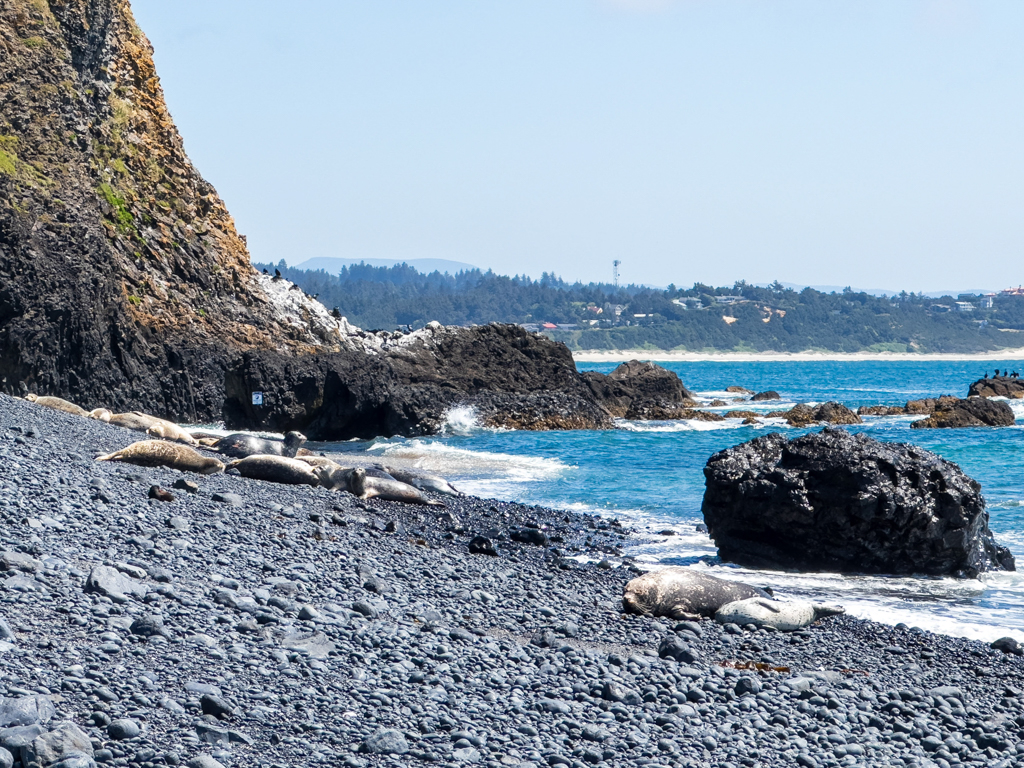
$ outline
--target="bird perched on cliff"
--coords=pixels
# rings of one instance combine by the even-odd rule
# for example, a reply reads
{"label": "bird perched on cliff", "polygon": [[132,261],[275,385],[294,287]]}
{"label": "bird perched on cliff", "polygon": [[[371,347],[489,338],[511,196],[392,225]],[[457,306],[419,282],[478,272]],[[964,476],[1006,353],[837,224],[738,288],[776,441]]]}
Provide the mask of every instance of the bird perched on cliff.
{"label": "bird perched on cliff", "polygon": [[263,274],[269,274],[268,270],[265,267],[262,271]]}
{"label": "bird perched on cliff", "polygon": [[983,379],[987,380],[988,379],[988,375],[987,370],[984,374]]}
{"label": "bird perched on cliff", "polygon": [[275,274],[272,280],[274,283],[283,279],[281,273],[279,269],[275,269]]}

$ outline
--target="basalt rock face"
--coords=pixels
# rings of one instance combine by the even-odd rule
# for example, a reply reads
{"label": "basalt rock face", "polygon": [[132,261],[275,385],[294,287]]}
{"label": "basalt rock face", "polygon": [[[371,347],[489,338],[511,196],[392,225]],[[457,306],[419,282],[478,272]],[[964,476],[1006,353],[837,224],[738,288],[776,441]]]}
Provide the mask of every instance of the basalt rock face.
{"label": "basalt rock face", "polygon": [[615,417],[631,419],[664,419],[689,418],[681,412],[696,406],[695,395],[689,391],[675,373],[652,363],[633,360],[622,364],[608,375],[589,370],[582,374],[594,397]]}
{"label": "basalt rock face", "polygon": [[340,346],[345,327],[306,301],[302,323],[281,308],[250,264],[246,247],[217,192],[193,169],[165,105],[148,41],[136,25],[126,0],[0,0],[0,390],[18,394],[27,390],[66,397],[89,407],[104,406],[123,411],[137,408],[181,420],[220,418],[224,373],[233,354],[249,349],[307,350]]}
{"label": "basalt rock face", "polygon": [[995,378],[978,380],[970,385],[968,397],[982,397],[986,398],[997,397],[1004,397],[1012,399],[1019,399],[1024,398],[1024,381],[1015,377],[1001,376]]}
{"label": "basalt rock face", "polygon": [[[591,429],[611,427],[611,420],[576,370],[569,350],[563,345],[513,325],[491,324],[469,329],[433,327],[405,337],[397,336],[374,353],[347,351],[298,357],[275,353],[247,352],[226,377],[225,419],[230,427],[301,431],[313,440],[335,440],[362,437],[432,434],[442,428],[452,407],[472,407],[480,420],[489,425],[521,429]],[[252,392],[262,392],[262,405],[252,405]]]}
{"label": "basalt rock face", "polygon": [[1013,556],[994,542],[979,484],[950,462],[916,446],[881,442],[842,430],[828,429],[791,440],[776,432],[711,456],[705,468],[706,488],[702,508],[705,521],[722,559],[748,566],[833,572],[947,575],[973,577],[987,570],[1014,570]]}
{"label": "basalt rock face", "polygon": [[911,428],[957,428],[991,426],[1012,426],[1016,423],[1013,411],[1005,402],[978,397],[965,399],[954,399],[944,398],[928,418],[913,422]]}

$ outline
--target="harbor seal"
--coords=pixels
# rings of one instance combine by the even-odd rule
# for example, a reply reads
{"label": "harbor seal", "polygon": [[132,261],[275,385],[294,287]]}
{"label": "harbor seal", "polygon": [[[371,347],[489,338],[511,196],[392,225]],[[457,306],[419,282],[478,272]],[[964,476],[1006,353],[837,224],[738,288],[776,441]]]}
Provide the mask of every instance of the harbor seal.
{"label": "harbor seal", "polygon": [[323,456],[296,456],[296,458],[314,468],[324,466],[332,468],[347,469],[333,460]]}
{"label": "harbor seal", "polygon": [[424,491],[428,490],[442,494],[457,497],[464,495],[452,486],[442,477],[409,469],[387,467],[380,465],[375,466],[385,472],[395,479]]}
{"label": "harbor seal", "polygon": [[359,468],[349,469],[321,466],[314,470],[323,486],[331,490],[346,490],[361,499],[378,498],[392,501],[438,507],[445,507],[442,503],[428,498],[419,489],[390,477],[385,472],[371,468]]}
{"label": "harbor seal", "polygon": [[306,437],[297,431],[287,432],[283,441],[260,438],[254,435],[242,433],[234,433],[221,438],[213,447],[219,452],[232,457],[241,459],[256,455],[265,455],[294,458],[301,447],[306,441]]}
{"label": "harbor seal", "polygon": [[204,474],[214,474],[224,470],[224,464],[216,459],[205,457],[186,445],[159,440],[146,440],[134,443],[125,448],[97,459],[97,461],[115,461],[150,467],[162,466]]}
{"label": "harbor seal", "polygon": [[839,606],[831,606],[802,601],[786,602],[757,597],[726,603],[715,613],[715,620],[720,624],[732,623],[742,626],[752,624],[758,627],[769,626],[781,631],[794,631],[808,626],[821,618],[845,613],[845,609]]}
{"label": "harbor seal", "polygon": [[237,469],[241,475],[248,478],[284,484],[305,485],[315,486],[319,485],[319,480],[312,467],[305,463],[296,459],[282,456],[260,454],[234,460],[227,465],[227,469]]}
{"label": "harbor seal", "polygon": [[146,431],[149,436],[156,437],[195,446],[199,444],[197,440],[192,435],[175,424],[161,420],[157,420],[159,421]]}
{"label": "harbor seal", "polygon": [[71,402],[58,397],[46,396],[40,396],[33,394],[27,394],[24,399],[35,404],[79,416],[85,417],[89,417],[89,412],[77,405]]}
{"label": "harbor seal", "polygon": [[625,585],[623,595],[623,608],[628,613],[652,616],[665,616],[679,620],[698,620],[702,617],[713,617],[721,607],[731,602],[757,597],[768,598],[768,593],[761,589],[737,582],[717,578],[689,568],[671,567],[647,573],[632,580]]}
{"label": "harbor seal", "polygon": [[192,435],[179,427],[172,422],[137,411],[113,414],[108,409],[95,409],[90,416],[115,426],[135,431],[144,432],[151,436],[171,440],[193,446],[199,444]]}

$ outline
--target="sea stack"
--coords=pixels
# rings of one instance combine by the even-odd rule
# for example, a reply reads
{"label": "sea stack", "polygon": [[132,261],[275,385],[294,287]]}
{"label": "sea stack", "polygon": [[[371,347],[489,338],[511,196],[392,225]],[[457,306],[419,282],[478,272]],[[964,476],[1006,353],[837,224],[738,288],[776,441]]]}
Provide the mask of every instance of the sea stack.
{"label": "sea stack", "polygon": [[832,428],[790,440],[777,432],[712,455],[705,468],[706,487],[702,507],[705,522],[723,560],[748,566],[823,572],[913,574],[974,577],[986,570],[1015,570],[1012,554],[994,542],[979,484],[952,463],[914,445],[887,443]]}

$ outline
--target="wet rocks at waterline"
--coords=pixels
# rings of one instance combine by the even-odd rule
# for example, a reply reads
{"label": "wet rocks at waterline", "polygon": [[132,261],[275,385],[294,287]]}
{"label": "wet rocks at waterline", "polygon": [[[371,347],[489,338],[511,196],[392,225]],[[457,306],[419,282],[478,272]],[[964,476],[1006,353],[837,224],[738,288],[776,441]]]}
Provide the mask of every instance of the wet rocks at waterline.
{"label": "wet rocks at waterline", "polygon": [[755,567],[850,573],[918,574],[973,577],[987,570],[1015,570],[1013,555],[993,539],[980,486],[953,463],[917,446],[879,441],[834,428],[789,440],[777,432],[712,455],[705,468],[706,487],[701,511],[722,560]]}

